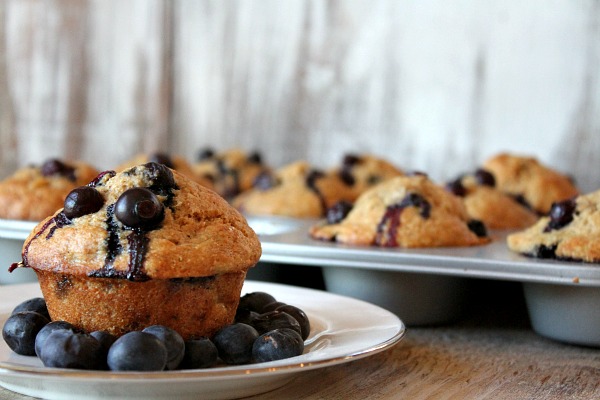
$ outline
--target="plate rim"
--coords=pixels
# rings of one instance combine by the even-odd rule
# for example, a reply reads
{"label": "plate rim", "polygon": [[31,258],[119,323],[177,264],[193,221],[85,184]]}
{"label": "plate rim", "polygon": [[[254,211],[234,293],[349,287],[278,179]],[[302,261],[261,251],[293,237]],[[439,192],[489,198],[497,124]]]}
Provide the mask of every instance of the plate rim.
{"label": "plate rim", "polygon": [[[145,380],[151,379],[152,382],[196,379],[200,380],[211,379],[225,380],[266,376],[284,375],[342,364],[370,356],[391,348],[402,340],[406,334],[406,327],[402,320],[390,311],[366,301],[320,290],[276,283],[246,280],[243,291],[247,288],[246,283],[259,288],[277,287],[281,289],[290,288],[304,292],[314,292],[324,295],[360,303],[386,313],[388,317],[395,319],[397,331],[391,337],[379,342],[346,354],[320,359],[303,361],[295,358],[261,363],[198,369],[142,372],[130,371],[117,371],[83,370],[31,366],[0,360],[0,385],[4,384],[3,377],[44,377],[56,379],[67,379],[91,381],[102,381],[106,380],[122,382]],[[20,285],[24,287],[37,287],[36,282]],[[4,319],[11,311],[0,313],[0,318]],[[20,301],[26,299],[15,300],[15,306]],[[299,357],[309,354],[305,353]]]}

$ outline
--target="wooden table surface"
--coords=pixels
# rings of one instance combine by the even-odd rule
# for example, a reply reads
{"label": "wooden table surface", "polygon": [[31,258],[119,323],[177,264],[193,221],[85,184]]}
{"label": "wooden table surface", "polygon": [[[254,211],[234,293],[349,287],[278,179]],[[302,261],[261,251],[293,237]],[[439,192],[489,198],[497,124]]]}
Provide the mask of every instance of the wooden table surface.
{"label": "wooden table surface", "polygon": [[[473,302],[461,320],[449,325],[434,327],[409,327],[404,339],[391,349],[375,355],[341,365],[305,372],[283,387],[272,392],[253,397],[253,399],[397,399],[594,399],[600,398],[600,349],[569,345],[541,337],[531,330],[519,289],[514,283],[503,283],[491,290],[485,287],[481,291],[487,297]],[[31,398],[0,389],[0,399],[21,400]]]}

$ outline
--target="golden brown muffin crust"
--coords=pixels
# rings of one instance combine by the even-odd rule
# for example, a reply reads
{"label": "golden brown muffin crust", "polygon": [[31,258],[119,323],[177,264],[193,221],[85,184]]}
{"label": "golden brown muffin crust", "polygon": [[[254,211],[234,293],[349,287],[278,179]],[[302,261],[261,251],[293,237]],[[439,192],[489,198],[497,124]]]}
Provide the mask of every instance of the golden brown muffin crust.
{"label": "golden brown muffin crust", "polygon": [[154,154],[138,154],[114,168],[118,172],[126,170],[138,165],[141,165],[155,160],[153,159],[163,159],[166,163],[165,165],[170,168],[175,170],[205,187],[214,189],[213,181],[195,173],[191,165],[184,157],[176,155],[170,155],[162,153],[158,153]]}
{"label": "golden brown muffin crust", "polygon": [[553,203],[578,195],[578,190],[570,178],[541,163],[533,157],[529,157],[505,153],[501,153],[486,160],[482,167],[490,172],[495,176],[497,188],[514,196],[522,196],[535,211],[546,215]]}
{"label": "golden brown muffin crust", "polygon": [[90,165],[80,161],[65,161],[66,166],[73,168],[73,173],[70,177],[58,174],[46,176],[42,174],[41,166],[32,166],[21,168],[0,183],[0,218],[20,220],[39,221],[55,213],[58,209],[62,208],[65,197],[74,188],[88,183],[96,177],[99,171]]}
{"label": "golden brown muffin crust", "polygon": [[270,172],[271,168],[264,164],[258,152],[248,154],[242,150],[237,148],[232,148],[216,154],[211,151],[202,159],[192,165],[192,169],[197,176],[207,179],[213,182],[214,190],[225,198],[230,199],[252,188],[256,178],[261,174]]}
{"label": "golden brown muffin crust", "polygon": [[335,168],[332,172],[339,175],[342,179],[350,182],[351,200],[353,201],[365,191],[377,184],[391,178],[404,175],[403,171],[390,162],[382,158],[369,154],[346,154],[343,159],[340,167]]}
{"label": "golden brown muffin crust", "polygon": [[[508,247],[513,251],[530,256],[544,258],[554,258],[595,263],[600,262],[600,190],[585,195],[581,195],[573,200],[574,211],[566,213],[573,218],[569,221],[568,215],[562,222],[553,221],[553,217],[549,216],[543,217],[533,226],[523,231],[508,236],[507,241]],[[556,205],[569,210],[569,206]],[[569,204],[568,200],[563,204]],[[565,213],[555,213],[559,215]]]}
{"label": "golden brown muffin crust", "polygon": [[491,229],[522,229],[532,225],[537,221],[538,215],[533,211],[520,203],[513,197],[497,189],[494,184],[492,176],[492,182],[487,183],[479,182],[475,175],[478,173],[487,173],[481,169],[474,174],[467,174],[450,183],[446,186],[449,190],[463,199],[467,212],[471,218],[484,222],[487,227]]}
{"label": "golden brown muffin crust", "polygon": [[340,179],[337,173],[326,173],[314,168],[306,161],[298,161],[287,165],[276,171],[272,178],[274,182],[272,187],[266,188],[255,188],[247,191],[234,199],[231,203],[242,212],[253,215],[278,215],[302,218],[325,216],[326,209],[342,199],[350,201],[353,197],[350,187]]}
{"label": "golden brown muffin crust", "polygon": [[[150,230],[144,234],[149,241],[143,263],[144,273],[151,279],[199,277],[247,269],[257,262],[261,253],[257,236],[247,224],[243,216],[215,192],[195,183],[176,171],[171,171],[178,188],[173,191],[173,205],[165,207],[164,218],[159,229]],[[114,204],[123,192],[134,187],[149,187],[153,184],[143,165],[121,172],[113,177],[106,175],[95,188],[104,196],[104,204],[99,211],[76,218],[59,229],[55,229],[60,212],[40,223],[32,232],[25,243],[27,263],[37,269],[79,275],[87,275],[106,266],[109,250],[107,245],[109,225],[114,225],[118,243],[122,249],[110,264],[112,270],[123,273],[129,269],[132,247],[127,239],[136,232],[126,227],[107,210]],[[164,204],[166,196],[158,195]]]}
{"label": "golden brown muffin crust", "polygon": [[[489,242],[489,237],[478,237],[468,226],[469,218],[461,200],[424,176],[404,176],[390,179],[372,188],[359,197],[351,211],[341,222],[332,224],[320,224],[312,227],[310,233],[313,238],[357,245],[375,245],[387,247],[423,247],[479,245]],[[408,199],[408,204],[404,205]]]}

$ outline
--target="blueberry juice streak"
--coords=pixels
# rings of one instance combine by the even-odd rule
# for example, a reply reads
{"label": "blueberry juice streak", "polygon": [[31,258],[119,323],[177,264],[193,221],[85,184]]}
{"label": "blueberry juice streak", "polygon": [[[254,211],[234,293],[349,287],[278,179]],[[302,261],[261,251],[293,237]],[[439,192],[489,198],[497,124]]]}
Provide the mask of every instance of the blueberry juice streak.
{"label": "blueberry juice streak", "polygon": [[119,228],[114,218],[114,204],[112,204],[107,207],[106,214],[107,217],[106,222],[108,236],[105,241],[107,252],[103,267],[99,270],[93,271],[89,273],[89,277],[118,278],[123,278],[125,275],[113,269],[113,264],[115,259],[123,250],[119,240],[118,230]]}
{"label": "blueberry juice streak", "polygon": [[316,185],[317,179],[325,177],[322,171],[313,170],[307,175],[306,180],[306,185],[310,190],[316,194],[318,198],[321,205],[322,214],[326,214],[327,206],[324,196]]}
{"label": "blueberry juice streak", "polygon": [[130,258],[125,278],[129,280],[138,282],[150,280],[149,278],[144,272],[143,268],[144,258],[148,249],[149,239],[142,230],[134,229],[128,237],[129,251]]}
{"label": "blueberry juice streak", "polygon": [[419,208],[421,217],[425,219],[429,218],[431,208],[430,203],[418,194],[410,193],[399,203],[394,204],[387,207],[382,218],[377,227],[377,231],[375,239],[375,244],[384,247],[398,247],[397,237],[397,233],[401,223],[401,215],[405,208],[412,206]]}
{"label": "blueberry juice streak", "polygon": [[48,232],[45,238],[47,240],[51,238],[54,234],[56,230],[61,228],[67,225],[71,224],[71,220],[66,217],[62,211],[54,217],[48,220],[41,228],[31,239],[25,246],[22,253],[22,261],[19,263],[12,263],[8,270],[9,272],[13,272],[17,268],[20,266],[25,267],[29,267],[28,259],[28,254],[29,248],[32,242],[37,239],[41,236],[48,230]]}
{"label": "blueberry juice streak", "polygon": [[120,242],[119,235],[120,228],[115,219],[114,212],[115,205],[112,204],[107,207],[107,218],[106,222],[108,235],[106,239],[106,244],[107,252],[104,265],[101,270],[92,271],[89,275],[90,277],[107,278],[116,278],[127,279],[131,281],[145,281],[149,279],[143,270],[144,257],[147,251],[149,240],[141,229],[133,229],[127,238],[129,247],[129,253],[130,257],[127,272],[114,270],[113,264],[117,256],[122,253],[123,247]]}
{"label": "blueberry juice streak", "polygon": [[108,179],[113,178],[116,174],[116,172],[111,170],[107,170],[102,172],[93,179],[88,185],[88,186],[93,188],[97,187],[104,178],[106,176],[110,177]]}

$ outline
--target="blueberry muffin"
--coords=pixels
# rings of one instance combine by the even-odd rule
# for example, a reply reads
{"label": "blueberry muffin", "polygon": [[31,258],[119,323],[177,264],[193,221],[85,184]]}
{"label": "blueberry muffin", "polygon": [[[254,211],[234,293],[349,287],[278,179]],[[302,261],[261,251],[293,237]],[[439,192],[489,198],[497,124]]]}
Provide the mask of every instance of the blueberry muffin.
{"label": "blueberry muffin", "polygon": [[242,215],[215,192],[200,185],[185,176],[158,163],[146,163],[118,173],[111,171],[104,172],[88,185],[74,189],[64,201],[64,208],[38,224],[25,241],[21,263],[12,265],[11,270],[20,267],[31,267],[36,272],[52,319],[67,321],[86,331],[104,330],[117,335],[156,324],[168,326],[176,330],[185,338],[208,336],[233,320],[247,270],[256,264],[261,254],[261,248],[257,237]]}
{"label": "blueberry muffin", "polygon": [[462,246],[479,245],[489,242],[484,223],[470,219],[460,198],[447,191],[441,186],[431,182],[425,175],[416,175],[392,178],[377,185],[363,193],[345,216],[343,212],[337,214],[337,218],[328,218],[327,222],[320,223],[310,228],[310,235],[316,239],[334,241],[354,245],[368,245],[386,247],[404,247],[408,248],[423,247]]}
{"label": "blueberry muffin", "polygon": [[212,181],[205,177],[199,176],[194,172],[190,163],[184,157],[158,152],[157,153],[139,154],[127,161],[117,166],[115,169],[118,172],[128,169],[134,166],[150,162],[154,162],[162,164],[171,169],[175,170],[202,185],[209,188],[214,189]]}
{"label": "blueberry muffin", "polygon": [[523,231],[509,235],[507,239],[508,246],[512,251],[532,257],[579,261],[594,263],[600,262],[600,190],[592,193],[561,201],[553,204],[548,216],[541,217],[535,225]]}
{"label": "blueberry muffin", "polygon": [[485,223],[486,227],[492,229],[522,229],[532,225],[538,220],[538,215],[528,207],[524,205],[511,196],[497,189],[495,185],[495,179],[493,175],[484,169],[478,169],[473,173],[464,175],[446,185],[446,189],[463,199],[467,212],[471,218],[479,220]]}
{"label": "blueberry muffin", "polygon": [[327,209],[335,203],[342,200],[351,201],[352,193],[347,184],[335,173],[328,173],[312,167],[305,161],[298,161],[287,165],[273,172],[265,172],[256,179],[254,187],[233,199],[232,204],[242,212],[253,215],[277,215],[302,218],[316,218],[324,216]]}
{"label": "blueberry muffin", "polygon": [[270,168],[264,164],[260,153],[256,152],[248,153],[236,148],[224,151],[220,153],[215,153],[211,148],[206,148],[199,152],[198,157],[198,161],[191,166],[196,175],[213,182],[214,190],[225,198],[230,199],[247,190],[251,189],[256,178],[263,173],[268,173]]}
{"label": "blueberry muffin", "polygon": [[485,161],[482,167],[494,175],[497,188],[502,191],[509,194],[528,206],[540,215],[544,215],[548,213],[553,203],[568,199],[577,195],[578,191],[571,178],[541,163],[534,158],[505,153],[501,153]]}
{"label": "blueberry muffin", "polygon": [[341,166],[335,169],[335,173],[339,174],[340,178],[348,185],[352,194],[353,200],[365,191],[375,185],[381,182],[391,178],[404,175],[403,171],[391,163],[384,159],[368,154],[346,154],[343,158]]}
{"label": "blueberry muffin", "polygon": [[20,220],[39,221],[53,214],[62,207],[65,196],[74,188],[88,183],[99,173],[95,168],[81,161],[62,161],[58,159],[50,159],[38,166],[30,166],[19,169],[12,175],[0,182],[0,218]]}

